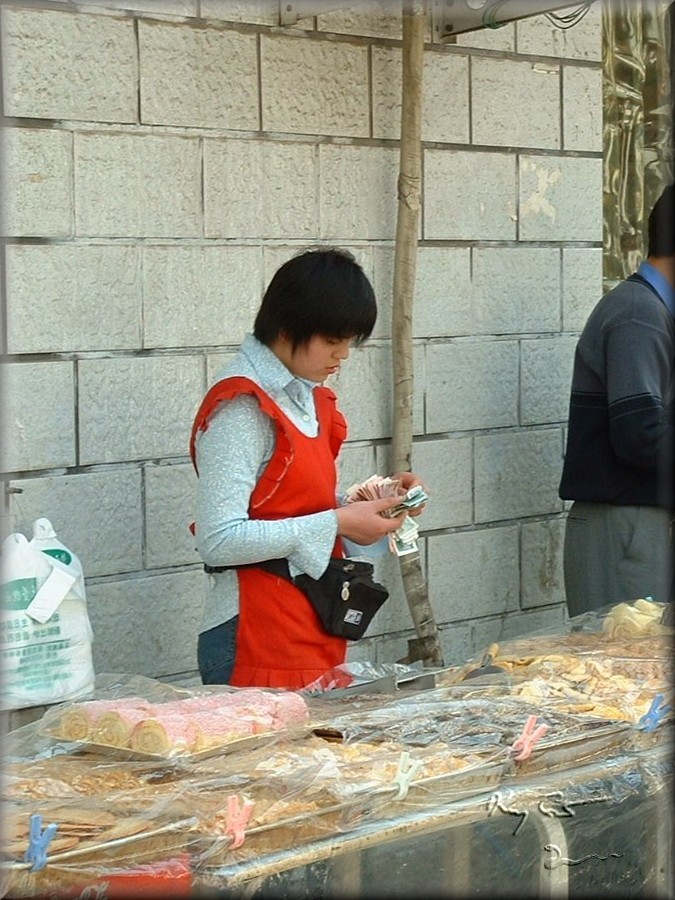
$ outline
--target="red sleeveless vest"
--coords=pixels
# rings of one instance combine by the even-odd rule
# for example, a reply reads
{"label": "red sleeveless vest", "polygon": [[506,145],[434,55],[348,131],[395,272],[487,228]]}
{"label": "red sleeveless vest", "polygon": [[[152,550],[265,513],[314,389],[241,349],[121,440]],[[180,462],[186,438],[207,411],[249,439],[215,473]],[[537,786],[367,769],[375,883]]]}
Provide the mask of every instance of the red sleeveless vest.
{"label": "red sleeveless vest", "polygon": [[[336,458],[347,432],[345,419],[337,408],[335,394],[326,387],[315,387],[314,393],[319,429],[315,438],[306,436],[258,385],[243,376],[220,380],[207,392],[194,420],[190,442],[190,454],[196,470],[195,443],[197,433],[207,428],[209,419],[221,401],[243,394],[251,394],[257,398],[263,412],[274,421],[276,432],[276,447],[250,499],[249,512],[250,519],[278,519],[315,513],[336,507]],[[256,568],[245,568],[238,571],[240,607],[234,671],[230,683],[239,686],[279,687],[289,689],[302,688],[345,660],[346,640],[325,633],[313,608],[303,593],[284,579]],[[344,555],[339,537],[331,555]]]}

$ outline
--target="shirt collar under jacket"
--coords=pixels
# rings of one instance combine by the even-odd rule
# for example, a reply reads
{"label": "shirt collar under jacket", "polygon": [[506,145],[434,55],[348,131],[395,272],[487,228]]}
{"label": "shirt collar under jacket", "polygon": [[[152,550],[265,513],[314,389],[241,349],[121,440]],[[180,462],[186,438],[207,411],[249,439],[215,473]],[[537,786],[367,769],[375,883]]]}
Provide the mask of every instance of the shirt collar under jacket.
{"label": "shirt collar under jacket", "polygon": [[652,286],[662,300],[673,317],[675,317],[675,290],[669,283],[662,273],[658,269],[648,262],[644,260],[638,267],[638,274]]}
{"label": "shirt collar under jacket", "polygon": [[241,346],[241,351],[256,373],[256,380],[264,390],[274,398],[285,392],[295,402],[304,407],[309,403],[313,404],[313,389],[317,386],[314,382],[294,376],[274,353],[251,334],[247,334]]}

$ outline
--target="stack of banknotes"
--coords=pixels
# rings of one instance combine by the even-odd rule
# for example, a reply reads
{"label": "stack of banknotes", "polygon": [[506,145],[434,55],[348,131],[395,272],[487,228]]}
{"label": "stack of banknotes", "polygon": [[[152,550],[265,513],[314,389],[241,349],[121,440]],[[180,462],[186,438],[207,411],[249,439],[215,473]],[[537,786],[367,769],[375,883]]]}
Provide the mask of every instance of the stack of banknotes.
{"label": "stack of banknotes", "polygon": [[[382,514],[388,517],[395,517],[406,511],[420,507],[427,502],[428,496],[422,486],[415,486],[406,491],[402,487],[399,480],[393,478],[374,475],[365,481],[351,486],[346,492],[347,503],[357,500],[370,500],[394,496],[400,498],[400,503]],[[417,538],[419,529],[412,516],[406,515],[401,526],[389,535],[389,549],[398,556],[418,552]]]}

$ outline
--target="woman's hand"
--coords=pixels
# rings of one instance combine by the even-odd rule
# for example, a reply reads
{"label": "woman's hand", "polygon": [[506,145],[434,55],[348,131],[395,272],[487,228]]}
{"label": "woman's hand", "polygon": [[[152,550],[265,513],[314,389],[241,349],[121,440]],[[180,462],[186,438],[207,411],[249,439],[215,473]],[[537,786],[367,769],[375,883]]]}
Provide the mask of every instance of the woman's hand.
{"label": "woman's hand", "polygon": [[405,511],[393,518],[385,517],[382,513],[399,505],[400,499],[393,497],[366,501],[357,501],[351,502],[335,510],[338,522],[338,535],[343,536],[357,544],[366,545],[374,544],[383,537],[399,528],[402,524],[405,516]]}
{"label": "woman's hand", "polygon": [[[400,472],[390,477],[399,481],[404,491],[407,491],[414,487],[419,486],[428,494],[426,487],[420,478],[412,472]],[[424,510],[427,504],[423,504],[415,508],[408,510],[408,514],[413,517],[419,516]]]}

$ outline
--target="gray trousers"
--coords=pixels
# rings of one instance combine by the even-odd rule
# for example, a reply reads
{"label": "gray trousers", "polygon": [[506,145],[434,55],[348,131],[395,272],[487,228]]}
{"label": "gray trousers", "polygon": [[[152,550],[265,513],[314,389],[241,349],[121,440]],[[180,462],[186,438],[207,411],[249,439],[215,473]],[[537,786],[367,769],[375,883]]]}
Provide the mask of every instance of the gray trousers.
{"label": "gray trousers", "polygon": [[671,516],[666,510],[651,506],[620,506],[574,501],[566,520],[563,558],[566,601],[570,617],[606,606],[648,597],[659,602],[667,602],[670,598],[672,574],[672,553]]}

